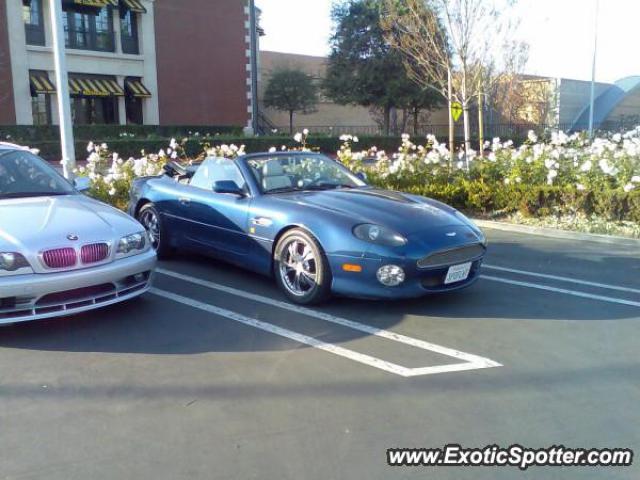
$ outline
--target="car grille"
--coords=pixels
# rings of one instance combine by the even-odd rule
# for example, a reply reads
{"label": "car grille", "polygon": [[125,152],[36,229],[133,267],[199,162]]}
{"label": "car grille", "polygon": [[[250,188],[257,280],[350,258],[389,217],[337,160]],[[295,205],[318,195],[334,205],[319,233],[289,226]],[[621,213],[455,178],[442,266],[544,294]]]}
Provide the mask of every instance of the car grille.
{"label": "car grille", "polygon": [[484,246],[480,244],[474,244],[443,251],[437,252],[421,259],[417,263],[418,268],[433,268],[464,263],[474,260],[482,256],[486,250]]}
{"label": "car grille", "polygon": [[81,260],[83,264],[91,264],[101,262],[107,258],[109,254],[109,245],[106,243],[97,243],[95,244],[84,245],[81,250]]}
{"label": "car grille", "polygon": [[18,297],[0,298],[0,323],[29,320],[36,316],[46,315],[55,316],[75,313],[80,310],[84,310],[104,304],[113,303],[124,297],[125,298],[148,289],[152,273],[148,271],[122,278],[115,282],[50,293],[41,297]]}
{"label": "car grille", "polygon": [[68,268],[75,266],[77,262],[77,255],[75,249],[71,248],[62,248],[45,251],[43,254],[42,258],[45,265],[49,268],[55,269]]}

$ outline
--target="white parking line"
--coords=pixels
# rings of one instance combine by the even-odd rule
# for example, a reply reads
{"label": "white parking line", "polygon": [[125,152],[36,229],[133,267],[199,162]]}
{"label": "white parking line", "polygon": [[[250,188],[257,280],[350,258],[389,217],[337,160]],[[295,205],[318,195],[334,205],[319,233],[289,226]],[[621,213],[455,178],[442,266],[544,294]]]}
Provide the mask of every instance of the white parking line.
{"label": "white parking line", "polygon": [[629,306],[640,307],[640,302],[633,301],[600,295],[592,294],[584,292],[572,290],[553,287],[545,285],[507,279],[485,275],[480,275],[482,279],[508,284],[559,293],[584,298],[606,302],[625,305]]}
{"label": "white parking line", "polygon": [[172,301],[214,314],[250,326],[329,352],[369,366],[402,376],[410,376],[408,369],[373,357],[320,341],[320,340],[268,323],[242,315],[236,312],[224,309],[180,295],[155,288],[151,288],[150,293]]}
{"label": "white parking line", "polygon": [[[496,367],[503,365],[487,358],[467,353],[393,332],[381,329],[322,312],[276,300],[266,297],[176,272],[159,267],[157,273],[198,285],[272,306],[339,325],[410,346],[462,360],[464,363],[418,368],[408,368],[395,365],[404,373],[397,373],[403,376],[412,376]],[[394,365],[387,362],[386,365]]]}
{"label": "white parking line", "polygon": [[580,280],[573,278],[559,276],[539,273],[521,270],[502,267],[491,265],[483,264],[481,268],[504,272],[513,273],[528,276],[553,280],[600,288],[640,294],[640,289],[638,289],[588,281]]}

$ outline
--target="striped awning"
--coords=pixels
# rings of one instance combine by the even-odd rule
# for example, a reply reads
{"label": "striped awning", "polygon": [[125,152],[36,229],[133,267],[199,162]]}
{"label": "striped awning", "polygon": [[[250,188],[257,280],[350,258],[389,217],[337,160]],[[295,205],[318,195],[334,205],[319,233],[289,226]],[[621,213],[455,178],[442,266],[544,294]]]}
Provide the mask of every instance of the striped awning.
{"label": "striped awning", "polygon": [[139,13],[146,13],[147,11],[146,9],[139,0],[122,0],[123,2],[131,11]]}
{"label": "striped awning", "polygon": [[30,86],[32,95],[43,94],[52,94],[56,93],[56,89],[52,82],[49,79],[47,73],[36,73],[30,72]]}
{"label": "striped awning", "polygon": [[125,87],[128,94],[134,97],[139,98],[147,98],[153,96],[150,92],[143,84],[140,80],[134,79],[125,79]]}
{"label": "striped awning", "polygon": [[78,96],[103,97],[112,96],[124,96],[124,91],[116,81],[111,79],[100,79],[85,77],[70,77],[69,82],[70,94]]}
{"label": "striped awning", "polygon": [[102,8],[106,6],[110,5],[114,7],[118,7],[118,0],[72,0],[72,3],[78,5],[90,7]]}

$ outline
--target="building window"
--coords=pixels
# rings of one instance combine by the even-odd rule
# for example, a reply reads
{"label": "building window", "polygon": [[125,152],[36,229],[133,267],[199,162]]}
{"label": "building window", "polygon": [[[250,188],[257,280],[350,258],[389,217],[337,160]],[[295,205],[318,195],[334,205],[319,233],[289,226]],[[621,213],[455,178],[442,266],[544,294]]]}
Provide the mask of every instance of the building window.
{"label": "building window", "polygon": [[45,41],[44,22],[42,8],[42,0],[25,0],[23,3],[23,20],[25,25],[26,43],[30,45],[36,45],[45,46]]}
{"label": "building window", "polygon": [[100,8],[76,7],[73,5],[65,5],[63,19],[66,47],[74,49],[92,50],[114,52],[115,46],[113,27],[113,14],[111,6]]}
{"label": "building window", "polygon": [[51,125],[51,96],[47,94],[38,94],[32,97],[32,105],[33,125]]}
{"label": "building window", "polygon": [[72,119],[73,123],[78,125],[101,124],[119,124],[118,113],[118,102],[116,97],[76,97],[71,100]]}
{"label": "building window", "polygon": [[138,27],[137,14],[129,9],[121,6],[120,11],[121,41],[123,53],[132,54],[139,54]]}
{"label": "building window", "polygon": [[130,96],[127,96],[125,100],[127,124],[143,125],[143,107],[142,105],[143,99]]}

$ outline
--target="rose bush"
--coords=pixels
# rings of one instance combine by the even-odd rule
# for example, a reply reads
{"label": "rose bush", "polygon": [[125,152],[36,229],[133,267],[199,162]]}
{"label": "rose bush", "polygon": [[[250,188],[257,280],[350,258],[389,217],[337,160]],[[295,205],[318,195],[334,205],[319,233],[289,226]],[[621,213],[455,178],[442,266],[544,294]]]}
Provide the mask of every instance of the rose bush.
{"label": "rose bush", "polygon": [[[554,132],[545,138],[539,138],[531,131],[523,144],[516,147],[512,141],[503,141],[498,138],[486,143],[484,152],[456,152],[452,156],[446,145],[430,134],[423,144],[414,143],[406,133],[398,150],[388,153],[375,147],[364,150],[357,150],[358,137],[343,134],[337,159],[354,171],[365,171],[373,185],[433,197],[468,212],[496,216],[517,213],[523,217],[572,216],[576,218],[598,218],[608,221],[623,221],[640,222],[640,127],[625,133],[603,136],[590,140],[583,134],[568,135],[562,132]],[[165,163],[171,159],[189,162],[211,155],[234,158],[245,153],[245,146],[225,145],[210,146],[205,140],[202,144],[202,153],[196,158],[188,159],[181,144],[173,139],[167,148],[153,154],[142,153],[140,158],[122,159],[105,145],[89,144],[87,166],[78,169],[77,174],[91,178],[91,195],[125,209],[131,184],[136,177],[160,174]],[[317,150],[307,142],[310,133],[306,130],[294,136],[297,145],[292,150]],[[274,147],[269,151],[288,150],[286,146]]]}
{"label": "rose bush", "polygon": [[628,132],[597,138],[591,141],[583,134],[566,135],[562,132],[555,132],[545,139],[540,139],[531,131],[527,141],[517,148],[511,141],[503,142],[497,138],[485,143],[485,152],[458,152],[452,157],[447,147],[433,136],[428,136],[425,145],[414,144],[408,135],[403,135],[400,148],[391,154],[373,149],[356,152],[354,137],[344,136],[342,146],[337,155],[342,162],[354,171],[366,171],[372,184],[386,188],[411,192],[435,198],[472,213],[503,215],[517,212],[525,216],[561,216],[581,214],[583,219],[595,215],[607,220],[640,222],[640,127]]}

